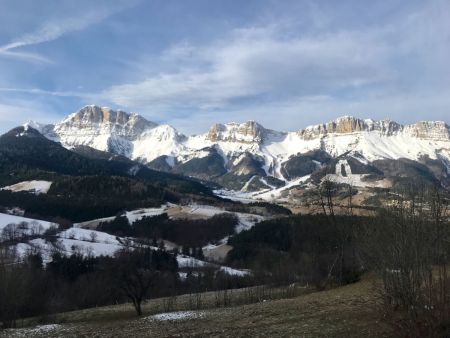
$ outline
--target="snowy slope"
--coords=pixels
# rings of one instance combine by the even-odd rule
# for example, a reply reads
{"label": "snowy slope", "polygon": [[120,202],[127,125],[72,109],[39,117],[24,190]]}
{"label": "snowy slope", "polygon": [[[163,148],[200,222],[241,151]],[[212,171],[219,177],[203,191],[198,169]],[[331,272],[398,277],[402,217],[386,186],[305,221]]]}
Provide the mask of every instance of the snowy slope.
{"label": "snowy slope", "polygon": [[57,226],[57,224],[45,221],[18,216],[7,214],[0,213],[0,231],[1,231],[9,224],[17,224],[17,225],[23,222],[27,223],[30,225],[30,229],[31,231],[31,227],[35,227],[37,226],[41,232],[42,232],[49,229],[49,228]]}
{"label": "snowy slope", "polygon": [[[53,252],[57,251],[65,255],[79,254],[93,257],[104,256],[112,256],[125,248],[126,239],[113,236],[103,232],[78,228],[71,228],[59,233],[56,240],[51,242],[47,241],[42,238],[37,238],[24,242],[15,245],[16,251],[21,258],[29,253],[38,251],[42,254],[44,262],[51,262],[51,257]],[[246,270],[240,270],[207,262],[185,255],[177,255],[176,258],[180,269],[199,269],[209,267],[219,270],[229,275],[238,276],[247,276],[250,272]],[[132,238],[128,244],[133,245]],[[158,248],[150,247],[154,250],[158,250]]]}
{"label": "snowy slope", "polygon": [[[167,204],[162,206],[158,208],[150,208],[138,209],[124,212],[124,216],[127,218],[130,225],[144,217],[149,217],[163,214],[168,210],[171,205]],[[75,222],[74,227],[79,228],[86,228],[93,229],[97,227],[100,223],[105,222],[109,222],[114,220],[116,216],[108,217],[90,220],[84,222],[76,223]]]}
{"label": "snowy slope", "polygon": [[[419,162],[425,155],[431,159],[442,161],[450,169],[450,128],[443,122],[419,122],[409,125],[402,125],[389,120],[374,121],[369,119],[362,120],[353,117],[345,116],[321,125],[311,126],[295,132],[280,132],[267,129],[253,121],[242,123],[214,124],[207,133],[186,137],[169,125],[158,125],[137,115],[94,106],[87,106],[57,124],[45,126],[30,122],[28,126],[37,128],[50,139],[59,141],[67,148],[82,145],[119,154],[147,163],[166,155],[165,161],[170,168],[192,160],[206,158],[213,149],[222,157],[226,172],[239,176],[251,172],[255,168],[242,166],[241,161],[248,160],[248,153],[255,159],[265,175],[273,176],[284,181],[290,181],[283,174],[283,165],[293,156],[319,150],[326,152],[334,158],[350,152],[360,153],[362,161],[372,162],[376,160],[389,159],[394,160],[403,158]],[[260,176],[261,172],[252,174]]]}
{"label": "snowy slope", "polygon": [[31,181],[24,181],[13,185],[0,188],[0,190],[9,190],[15,192],[25,191],[32,192],[36,194],[47,193],[50,188],[52,184],[52,182],[46,181],[38,181],[35,180]]}

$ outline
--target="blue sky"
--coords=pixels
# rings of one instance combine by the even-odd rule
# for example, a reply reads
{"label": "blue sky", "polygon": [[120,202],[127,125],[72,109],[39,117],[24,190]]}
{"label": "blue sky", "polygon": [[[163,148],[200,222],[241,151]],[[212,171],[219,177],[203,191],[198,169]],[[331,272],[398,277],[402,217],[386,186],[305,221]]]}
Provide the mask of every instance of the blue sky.
{"label": "blue sky", "polygon": [[419,120],[450,120],[450,2],[445,0],[428,1],[416,0],[365,1],[361,0],[324,1],[280,0],[102,0],[41,1],[29,0],[0,0],[0,133],[31,119],[42,122],[56,122],[88,103],[139,113],[154,122],[171,124],[186,134],[203,132],[214,122],[257,120],[268,128],[291,131],[346,115],[377,119],[389,118],[402,123],[410,123]]}

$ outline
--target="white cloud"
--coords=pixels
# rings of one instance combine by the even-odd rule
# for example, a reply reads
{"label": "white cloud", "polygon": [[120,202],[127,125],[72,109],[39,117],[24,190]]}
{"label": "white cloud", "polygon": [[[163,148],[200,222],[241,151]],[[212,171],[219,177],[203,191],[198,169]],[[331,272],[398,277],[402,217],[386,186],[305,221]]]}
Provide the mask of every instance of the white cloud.
{"label": "white cloud", "polygon": [[[130,34],[130,42],[119,46],[133,53],[105,53],[105,68],[113,57],[115,63],[111,65],[111,78],[95,78],[96,87],[88,85],[84,88],[106,88],[93,92],[84,92],[80,87],[80,75],[74,83],[74,88],[70,91],[70,85],[51,85],[47,88],[69,88],[69,91],[47,91],[40,89],[21,89],[19,84],[5,81],[0,91],[27,95],[46,96],[41,102],[65,102],[75,97],[69,110],[76,109],[73,102],[93,103],[139,112],[153,120],[172,124],[187,133],[203,131],[215,122],[240,121],[255,119],[274,129],[296,130],[308,124],[322,122],[344,114],[377,118],[389,117],[405,123],[420,119],[449,119],[450,68],[447,63],[450,56],[450,21],[445,18],[450,9],[450,3],[445,0],[434,0],[410,5],[378,5],[382,10],[363,18],[355,18],[348,2],[347,7],[329,3],[328,10],[318,1],[311,12],[290,11],[281,20],[274,14],[270,21],[265,18],[248,22],[248,26],[224,32],[197,36],[188,29],[179,42],[161,51],[161,47],[167,40],[149,39],[148,44],[134,41]],[[51,20],[33,33],[27,34],[0,47],[0,55],[36,62],[52,62],[43,56],[23,51],[21,47],[57,39],[65,34],[99,21],[102,15],[98,10],[69,22]],[[154,23],[132,22],[133,29],[146,28]],[[119,20],[121,32],[127,32],[129,22]],[[84,78],[92,80],[92,74],[83,74]],[[394,8],[388,15],[379,15]],[[72,75],[68,64],[67,77]]]}
{"label": "white cloud", "polygon": [[43,95],[61,97],[76,97],[80,98],[89,99],[94,97],[92,94],[88,93],[79,92],[73,91],[52,91],[44,90],[37,88],[32,88],[28,89],[24,88],[2,87],[0,87],[0,92],[4,92],[21,93],[28,94]]}
{"label": "white cloud", "polygon": [[297,37],[285,39],[281,36],[283,32],[278,32],[270,27],[266,28],[235,30],[230,38],[207,46],[196,47],[185,44],[175,46],[163,54],[164,61],[171,60],[179,65],[177,71],[160,73],[137,82],[113,86],[102,93],[103,97],[121,106],[143,106],[157,104],[164,104],[175,107],[196,107],[204,109],[221,108],[235,100],[246,99],[263,95],[307,95],[318,91],[342,89],[349,87],[357,87],[380,82],[391,76],[382,68],[386,57],[385,45],[373,43],[374,38],[367,35],[348,32],[322,35],[314,38]]}
{"label": "white cloud", "polygon": [[6,44],[0,46],[0,55],[22,59],[26,61],[43,62],[48,62],[48,59],[35,53],[16,52],[15,49],[22,47],[39,44],[55,40],[68,33],[84,29],[91,25],[102,21],[112,15],[124,9],[135,5],[138,1],[130,1],[127,3],[119,3],[113,6],[95,8],[95,10],[89,11],[80,16],[52,19],[44,23],[36,30],[26,34]]}
{"label": "white cloud", "polygon": [[[445,15],[450,6],[444,1],[435,1],[430,4],[425,4],[414,12],[403,13],[391,21],[352,30],[317,31],[313,30],[302,34],[285,23],[234,30],[226,38],[203,45],[194,45],[184,41],[166,50],[158,60],[152,59],[137,66],[140,72],[135,81],[114,85],[100,93],[99,97],[120,106],[151,112],[154,117],[163,112],[170,112],[163,118],[183,125],[191,132],[200,123],[192,124],[175,112],[190,111],[189,120],[201,120],[203,124],[226,119],[258,119],[283,128],[314,123],[343,114],[368,115],[381,118],[391,115],[399,120],[422,119],[421,111],[434,109],[434,116],[444,116],[449,110],[445,97],[450,85],[450,70],[447,59],[450,55],[450,24]],[[159,71],[145,74],[146,66],[154,71],[160,66]]]}
{"label": "white cloud", "polygon": [[17,59],[30,62],[37,63],[51,63],[51,61],[47,58],[41,55],[34,53],[21,52],[9,50],[0,50],[0,56],[3,56],[7,58]]}

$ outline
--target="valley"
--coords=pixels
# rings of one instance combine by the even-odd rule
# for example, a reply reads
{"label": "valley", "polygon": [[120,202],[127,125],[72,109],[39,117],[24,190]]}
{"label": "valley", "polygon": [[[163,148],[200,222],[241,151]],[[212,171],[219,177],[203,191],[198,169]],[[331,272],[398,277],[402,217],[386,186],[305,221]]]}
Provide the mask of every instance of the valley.
{"label": "valley", "polygon": [[0,0],[0,338],[32,337],[162,337],[166,338],[211,337],[334,337],[450,338],[450,35],[450,0],[397,0],[393,1],[267,0],[152,0]]}
{"label": "valley", "polygon": [[[151,330],[146,336],[183,336],[177,328],[197,336],[204,334],[222,336],[243,335],[256,332],[256,326],[268,321],[267,333],[275,332],[282,324],[285,336],[298,331],[306,335],[338,335],[364,332],[371,336],[392,336],[393,323],[383,322],[380,329],[375,309],[379,306],[389,313],[391,306],[377,300],[368,285],[375,281],[384,296],[394,297],[388,283],[397,283],[396,273],[399,259],[407,259],[411,248],[422,257],[428,257],[427,267],[437,263],[440,283],[448,283],[446,268],[447,242],[450,141],[449,126],[439,122],[422,122],[403,126],[391,121],[375,121],[346,117],[296,132],[278,132],[266,129],[257,123],[215,125],[205,134],[187,137],[168,126],[160,126],[138,115],[88,105],[54,126],[31,122],[13,129],[0,137],[0,273],[0,296],[6,304],[0,311],[0,320],[4,328],[33,325],[41,324],[32,329],[24,328],[0,332],[13,337],[23,334],[33,336],[75,336],[95,331],[102,335],[120,327],[120,335]],[[426,332],[445,332],[445,315],[436,326],[427,321]],[[280,313],[283,307],[291,308],[304,323],[294,322]],[[444,291],[431,301],[439,310],[448,306]],[[95,317],[112,312],[117,321],[106,318],[72,320],[89,312]],[[233,311],[258,315],[259,320],[240,322]],[[407,247],[398,249],[397,236],[408,238]],[[432,307],[430,311],[419,314],[427,319],[437,315]],[[141,319],[129,319],[132,308]],[[433,292],[437,292],[435,285],[422,284]],[[313,304],[315,311],[301,310]],[[347,309],[338,315],[337,306]],[[353,320],[354,314],[361,314],[361,319]],[[333,314],[333,319],[327,323],[326,316]],[[384,271],[390,272],[380,283]],[[409,324],[400,316],[401,325]],[[335,325],[341,319],[346,325]]]}

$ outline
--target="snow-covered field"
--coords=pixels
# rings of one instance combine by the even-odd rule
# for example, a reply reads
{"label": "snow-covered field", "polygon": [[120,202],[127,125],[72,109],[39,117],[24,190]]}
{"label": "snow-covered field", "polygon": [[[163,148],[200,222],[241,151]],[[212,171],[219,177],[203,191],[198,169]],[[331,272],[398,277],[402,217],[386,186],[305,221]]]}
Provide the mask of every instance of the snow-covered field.
{"label": "snow-covered field", "polygon": [[9,190],[15,192],[27,191],[30,192],[37,194],[43,194],[47,193],[50,188],[52,184],[52,182],[48,181],[42,181],[34,180],[32,181],[25,181],[12,185],[1,188],[0,190]]}
{"label": "snow-covered field", "polygon": [[59,237],[63,239],[70,239],[82,241],[94,241],[98,243],[113,244],[118,245],[122,244],[117,240],[118,237],[100,231],[90,230],[78,228],[71,228],[66,230],[59,233]]}
{"label": "snow-covered field", "polygon": [[[102,232],[85,230],[83,229],[71,228],[61,233],[56,242],[48,242],[41,238],[37,238],[24,243],[19,243],[15,246],[19,257],[23,257],[30,252],[40,251],[42,255],[45,263],[51,261],[51,256],[53,252],[58,251],[66,255],[78,254],[87,255],[94,257],[103,256],[112,256],[120,250],[126,248],[121,243],[120,239]],[[177,255],[177,261],[180,269],[196,269],[210,267],[221,271],[229,275],[242,277],[251,274],[246,270],[240,270],[207,262],[185,255]],[[96,237],[91,237],[94,233]],[[158,250],[156,247],[152,249]]]}
{"label": "snow-covered field", "polygon": [[[36,238],[23,243],[19,243],[15,245],[19,257],[23,257],[30,252],[34,252],[38,251],[42,254],[44,262],[49,262],[53,253],[56,251],[66,255],[78,254],[87,255],[95,257],[102,256],[112,256],[119,251],[125,248],[124,242],[128,242],[132,246],[134,241],[121,238],[99,231],[77,228],[71,228],[59,233],[57,239],[51,242],[47,241],[42,238]],[[196,269],[208,267],[221,270],[223,272],[235,276],[245,276],[251,272],[244,270],[240,270],[207,262],[185,255],[177,255],[177,261],[180,269]],[[158,249],[151,247],[155,250],[159,250]]]}
{"label": "snow-covered field", "polygon": [[128,212],[126,212],[125,216],[127,217],[130,224],[132,224],[137,221],[143,218],[144,217],[151,217],[155,216],[160,215],[166,212],[169,207],[169,205],[164,205],[158,208],[148,208],[135,210]]}
{"label": "snow-covered field", "polygon": [[296,186],[304,185],[309,179],[311,175],[307,175],[300,178],[293,180],[289,182],[284,186],[279,188],[269,189],[264,189],[259,191],[253,192],[247,192],[226,190],[224,189],[214,190],[214,192],[217,196],[235,201],[239,201],[243,203],[249,203],[257,201],[281,201],[283,193]]}
{"label": "snow-covered field", "polygon": [[[144,217],[150,217],[159,215],[165,213],[172,204],[162,205],[162,206],[158,208],[147,208],[134,210],[125,212],[124,216],[129,220],[130,225]],[[116,216],[112,216],[108,217],[102,218],[76,223],[75,222],[74,227],[83,228],[88,228],[92,229],[97,228],[100,223],[105,222],[110,222],[114,220]]]}
{"label": "snow-covered field", "polygon": [[[22,258],[29,252],[41,251],[45,262],[50,262],[53,252],[57,251],[67,255],[77,253],[94,257],[103,256],[112,256],[127,245],[134,245],[132,238],[126,239],[95,230],[98,224],[105,221],[112,221],[114,216],[78,223],[73,227],[58,233],[56,240],[50,242],[42,238],[36,238],[16,245],[17,252]],[[170,217],[186,217],[193,216],[203,218],[209,218],[216,215],[230,212],[218,207],[203,205],[180,206],[172,204],[167,204],[157,208],[148,208],[129,211],[124,214],[131,224],[146,216],[155,216],[167,212]],[[241,276],[249,275],[249,271],[235,269],[208,262],[184,255],[177,255],[177,261],[180,269],[199,269],[207,267],[212,267],[230,275]],[[43,234],[45,230],[57,225],[52,223],[6,214],[0,214],[0,230],[10,223],[26,222],[40,229],[36,234]],[[239,220],[236,226],[236,233],[250,228],[266,218],[258,215],[242,213],[234,213]],[[204,248],[212,252],[219,250],[225,254],[229,249],[226,244],[227,238],[225,238],[218,244],[210,244]]]}
{"label": "snow-covered field", "polygon": [[58,242],[62,246],[64,251],[69,254],[78,253],[89,255],[96,257],[101,256],[112,256],[120,250],[124,249],[124,246],[120,244],[104,243],[92,242],[80,240],[64,239],[59,239]]}
{"label": "snow-covered field", "polygon": [[120,244],[110,243],[94,242],[87,240],[80,240],[65,238],[59,238],[54,242],[48,242],[41,238],[37,238],[24,243],[17,243],[16,248],[17,252],[20,257],[24,257],[29,251],[34,252],[39,251],[42,255],[45,262],[51,261],[52,254],[56,251],[69,256],[75,253],[93,257],[104,256],[113,256],[115,253],[124,248],[124,246]]}
{"label": "snow-covered field", "polygon": [[[263,216],[253,214],[233,212],[230,212],[218,207],[205,205],[199,205],[195,204],[187,206],[181,206],[169,203],[158,208],[151,208],[139,209],[125,212],[124,216],[128,218],[130,225],[144,217],[150,217],[160,215],[164,213],[168,214],[170,218],[188,218],[192,217],[197,218],[209,218],[219,214],[228,213],[234,214],[238,217],[239,221],[236,227],[236,232],[238,233],[244,230],[248,230],[257,223],[265,219]],[[74,224],[74,227],[92,229],[96,229],[100,223],[114,221],[115,216],[114,216],[91,220]]]}
{"label": "snow-covered field", "polygon": [[209,218],[219,214],[227,213],[236,215],[239,221],[236,227],[236,232],[238,233],[244,230],[247,230],[254,226],[257,223],[265,219],[266,218],[260,215],[228,211],[222,208],[206,205],[200,205],[195,204],[187,206],[180,206],[172,205],[171,208],[167,209],[170,218],[189,218],[191,215],[195,218]]}
{"label": "snow-covered field", "polygon": [[218,269],[223,272],[231,276],[236,276],[243,277],[250,274],[250,271],[246,270],[242,270],[231,268],[232,267],[223,266],[207,262],[188,256],[182,255],[178,255],[177,260],[179,268],[193,268],[191,269],[209,267]]}
{"label": "snow-covered field", "polygon": [[208,263],[198,259],[188,256],[182,255],[178,255],[177,258],[178,266],[181,268],[199,268],[208,266]]}
{"label": "snow-covered field", "polygon": [[54,223],[45,221],[39,220],[18,216],[8,214],[0,213],[0,234],[8,225],[13,224],[15,228],[9,230],[16,232],[17,236],[24,235],[41,235],[47,230],[53,227],[58,227],[58,225]]}

